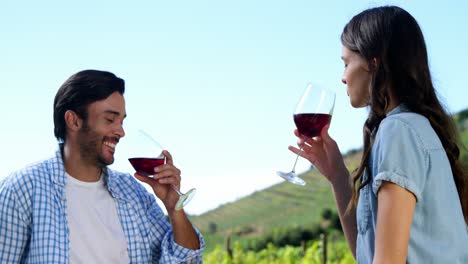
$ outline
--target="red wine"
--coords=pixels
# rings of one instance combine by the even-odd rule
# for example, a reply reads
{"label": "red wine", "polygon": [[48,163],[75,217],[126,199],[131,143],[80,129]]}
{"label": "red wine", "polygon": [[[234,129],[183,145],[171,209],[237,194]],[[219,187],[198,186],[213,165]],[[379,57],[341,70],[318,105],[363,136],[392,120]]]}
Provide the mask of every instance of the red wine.
{"label": "red wine", "polygon": [[294,114],[294,121],[298,130],[300,134],[310,138],[313,137],[319,136],[322,129],[325,125],[329,124],[331,119],[331,115],[327,114],[318,114],[304,113],[299,114]]}
{"label": "red wine", "polygon": [[145,176],[154,175],[154,168],[158,166],[163,165],[165,162],[165,158],[129,158],[129,161],[134,168],[137,172],[137,173]]}

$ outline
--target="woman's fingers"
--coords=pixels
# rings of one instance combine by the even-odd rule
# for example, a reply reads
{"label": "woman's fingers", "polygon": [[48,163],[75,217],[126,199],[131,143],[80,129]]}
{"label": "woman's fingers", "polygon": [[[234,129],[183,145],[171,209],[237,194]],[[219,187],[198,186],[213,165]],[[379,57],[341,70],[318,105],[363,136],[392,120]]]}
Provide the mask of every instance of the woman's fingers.
{"label": "woman's fingers", "polygon": [[289,146],[288,149],[294,153],[308,160],[313,164],[317,161],[317,154],[312,151],[312,148],[306,145],[302,148],[302,150],[292,146]]}

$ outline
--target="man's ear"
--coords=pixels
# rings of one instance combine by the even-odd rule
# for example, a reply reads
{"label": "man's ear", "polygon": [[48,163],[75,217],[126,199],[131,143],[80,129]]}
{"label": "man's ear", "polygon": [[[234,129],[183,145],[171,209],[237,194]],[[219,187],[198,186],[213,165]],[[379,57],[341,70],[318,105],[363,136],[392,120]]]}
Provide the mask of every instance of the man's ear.
{"label": "man's ear", "polygon": [[71,110],[67,110],[65,113],[64,117],[67,128],[71,130],[72,131],[78,131],[81,127],[83,123],[83,120],[79,117],[75,111]]}

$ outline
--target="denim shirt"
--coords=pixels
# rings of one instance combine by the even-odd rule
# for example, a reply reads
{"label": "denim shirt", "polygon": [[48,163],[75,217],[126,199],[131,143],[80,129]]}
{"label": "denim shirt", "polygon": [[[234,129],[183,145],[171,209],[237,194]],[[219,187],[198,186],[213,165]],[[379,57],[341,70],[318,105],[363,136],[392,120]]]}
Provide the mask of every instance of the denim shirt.
{"label": "denim shirt", "polygon": [[446,263],[455,264],[468,264],[468,228],[464,220],[463,212],[447,155],[437,135],[427,119],[421,115],[410,112],[404,105],[400,105],[391,111],[381,123],[376,135],[368,166],[370,172],[363,175],[363,179],[370,177],[370,183],[361,189],[357,209],[357,221],[358,231],[356,256],[358,263],[373,263],[378,205],[377,197],[379,188],[383,181],[395,183],[413,194],[417,200],[411,227],[407,259],[407,263],[414,264]]}
{"label": "denim shirt", "polygon": [[[14,173],[0,182],[0,263],[69,263],[70,245],[67,218],[65,187],[67,179],[61,154],[59,149],[53,158],[34,164]],[[175,243],[171,227],[153,195],[130,175],[114,171],[110,169],[104,169],[104,180],[111,195],[115,201],[120,222],[127,240],[129,256],[131,263],[202,263],[202,253],[205,244],[201,233],[195,229],[199,239],[201,248],[197,250],[187,249]]]}

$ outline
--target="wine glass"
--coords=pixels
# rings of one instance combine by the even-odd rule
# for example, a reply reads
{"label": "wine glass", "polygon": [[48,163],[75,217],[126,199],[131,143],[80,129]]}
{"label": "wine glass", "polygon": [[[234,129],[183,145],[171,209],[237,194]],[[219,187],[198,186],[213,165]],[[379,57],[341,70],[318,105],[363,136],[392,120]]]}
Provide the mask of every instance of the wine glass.
{"label": "wine glass", "polygon": [[[335,94],[333,91],[316,84],[308,84],[305,91],[296,107],[293,117],[296,126],[300,134],[304,139],[319,136],[323,127],[331,122],[335,101]],[[295,169],[299,156],[297,154],[292,170],[289,172],[277,171],[277,175],[290,182],[299,185],[305,185],[306,183],[304,180],[297,176]]]}
{"label": "wine glass", "polygon": [[[132,134],[127,133],[126,140],[128,138],[126,155],[130,157],[128,159],[133,168],[135,169],[138,174],[149,177],[153,177],[155,167],[162,165],[166,163],[166,157],[162,154],[163,148],[159,143],[143,130],[136,131],[133,131]],[[195,187],[183,194],[177,187],[170,183],[171,188],[179,195],[179,199],[176,204],[175,209],[178,210],[182,209],[187,204],[188,204],[193,197],[196,191]]]}

